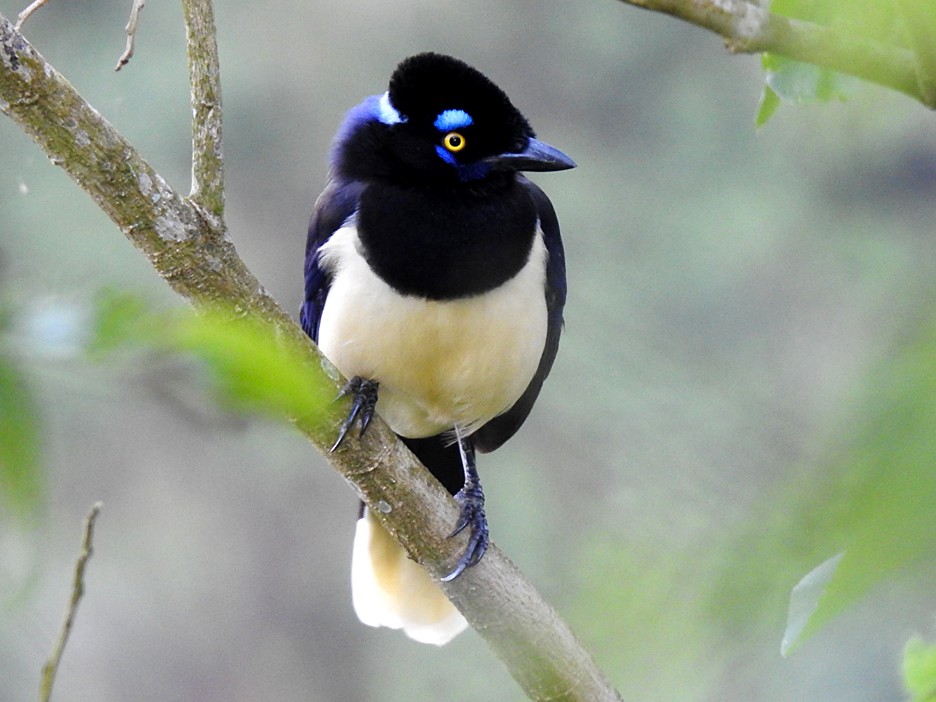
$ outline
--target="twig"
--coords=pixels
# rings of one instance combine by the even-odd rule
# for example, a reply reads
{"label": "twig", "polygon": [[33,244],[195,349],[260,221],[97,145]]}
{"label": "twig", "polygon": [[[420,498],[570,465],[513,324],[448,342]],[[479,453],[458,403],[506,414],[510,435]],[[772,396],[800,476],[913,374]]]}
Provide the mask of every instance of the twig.
{"label": "twig", "polygon": [[78,605],[84,593],[84,577],[86,565],[93,552],[92,546],[94,526],[102,505],[98,501],[92,507],[84,521],[82,536],[81,549],[75,565],[71,596],[63,623],[51,655],[42,669],[39,696],[39,702],[47,702],[50,698],[54,681],[64,649],[72,628]]}
{"label": "twig", "polygon": [[134,0],[131,10],[129,19],[125,29],[127,36],[126,46],[115,67],[115,71],[118,71],[129,62],[134,53],[135,36],[137,31],[140,13],[145,5],[145,0]]}
{"label": "twig", "polygon": [[29,6],[19,13],[15,27],[16,31],[20,31],[25,21],[37,10],[48,2],[48,0],[34,0]]}
{"label": "twig", "polygon": [[215,25],[211,0],[182,0],[186,30],[193,119],[192,128],[192,183],[190,199],[219,221],[223,218],[224,198],[224,184],[220,72]]}

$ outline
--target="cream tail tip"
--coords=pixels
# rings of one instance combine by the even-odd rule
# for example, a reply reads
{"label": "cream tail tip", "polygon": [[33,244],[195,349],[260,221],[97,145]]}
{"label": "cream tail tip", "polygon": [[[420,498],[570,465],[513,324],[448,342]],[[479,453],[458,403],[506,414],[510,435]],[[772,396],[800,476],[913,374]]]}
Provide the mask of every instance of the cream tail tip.
{"label": "cream tail tip", "polygon": [[410,638],[422,643],[444,645],[468,627],[467,622],[423,568],[408,557],[402,548],[365,509],[364,516],[357,522],[352,557],[352,598],[355,611],[361,622],[369,626],[402,629]]}

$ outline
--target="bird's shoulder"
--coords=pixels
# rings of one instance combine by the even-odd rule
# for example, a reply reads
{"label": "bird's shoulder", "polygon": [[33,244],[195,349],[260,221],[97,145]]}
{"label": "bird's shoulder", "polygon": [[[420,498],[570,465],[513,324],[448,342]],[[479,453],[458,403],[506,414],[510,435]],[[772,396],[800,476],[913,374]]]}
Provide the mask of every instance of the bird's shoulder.
{"label": "bird's shoulder", "polygon": [[317,200],[309,224],[306,247],[305,262],[305,296],[300,312],[300,320],[303,328],[310,337],[317,341],[318,326],[331,282],[330,273],[321,265],[320,252],[323,245],[330,239],[332,235],[354,216],[359,206],[360,200],[366,184],[360,181],[350,181],[332,176],[329,180],[325,188]]}

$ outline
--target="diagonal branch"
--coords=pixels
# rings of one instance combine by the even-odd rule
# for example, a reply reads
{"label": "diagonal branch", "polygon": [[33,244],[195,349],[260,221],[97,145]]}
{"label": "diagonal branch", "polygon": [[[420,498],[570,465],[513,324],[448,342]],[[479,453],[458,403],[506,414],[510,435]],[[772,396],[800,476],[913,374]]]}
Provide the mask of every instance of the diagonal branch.
{"label": "diagonal branch", "polygon": [[923,92],[918,81],[914,56],[909,50],[847,35],[831,28],[774,14],[753,3],[742,0],[620,0],[627,4],[673,16],[718,34],[732,53],[757,53],[768,52],[821,66],[891,88],[912,97],[929,107],[936,108],[934,97]]}
{"label": "diagonal branch", "polygon": [[[22,127],[57,165],[61,166],[92,198],[142,252],[172,288],[198,308],[221,302],[241,314],[271,322],[281,340],[308,349],[308,375],[323,387],[322,397],[335,397],[339,387],[339,375],[308,338],[267,293],[238,256],[219,216],[221,179],[206,172],[210,158],[195,169],[196,186],[191,197],[183,197],[170,186],[97,111],[87,104],[65,79],[0,15],[0,109]],[[491,547],[482,562],[443,588],[532,699],[595,702],[621,700],[618,694],[548,603],[498,549]],[[464,538],[445,538],[459,512],[455,503],[386,426],[376,418],[363,440],[347,442],[337,453],[327,454],[347,409],[346,403],[325,403],[314,416],[294,418],[296,426],[323,453],[415,560],[423,564],[436,579],[447,573],[464,546]],[[220,160],[220,109],[218,92],[193,86],[193,95],[205,97],[206,111],[195,109],[195,119],[217,120],[215,130],[209,128],[195,138],[195,153],[209,151]],[[193,8],[191,36],[211,31],[206,17]],[[204,76],[216,88],[217,74]]]}

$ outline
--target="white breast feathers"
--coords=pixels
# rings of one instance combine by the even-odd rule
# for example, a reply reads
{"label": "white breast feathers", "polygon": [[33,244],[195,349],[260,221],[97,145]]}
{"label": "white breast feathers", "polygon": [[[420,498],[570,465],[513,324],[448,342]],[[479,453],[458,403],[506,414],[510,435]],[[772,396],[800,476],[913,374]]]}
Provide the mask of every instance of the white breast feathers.
{"label": "white breast feathers", "polygon": [[541,235],[536,236],[528,262],[514,277],[492,291],[461,299],[438,301],[398,294],[372,271],[361,254],[356,228],[347,226],[337,231],[321,249],[320,264],[334,276],[319,327],[319,347],[344,375],[375,379],[380,382],[377,411],[395,432],[406,437],[426,437],[457,427],[467,435],[516,403],[534,375],[545,345],[547,318],[544,286],[547,253]]}

